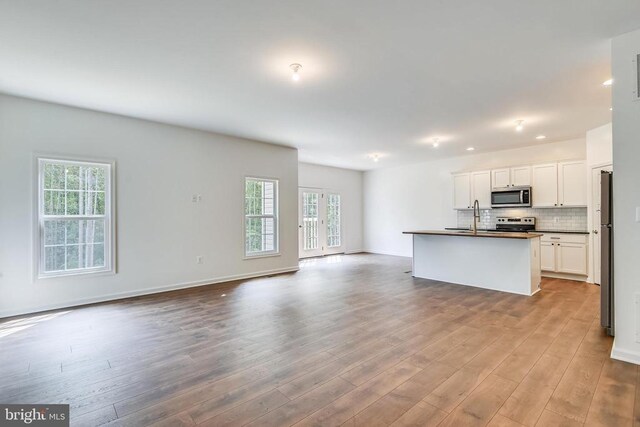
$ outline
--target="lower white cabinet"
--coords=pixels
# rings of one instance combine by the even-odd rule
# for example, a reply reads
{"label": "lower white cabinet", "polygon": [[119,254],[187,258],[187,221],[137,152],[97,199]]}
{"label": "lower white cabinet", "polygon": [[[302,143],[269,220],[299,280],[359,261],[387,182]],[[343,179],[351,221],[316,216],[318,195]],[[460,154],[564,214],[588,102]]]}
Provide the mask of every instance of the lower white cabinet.
{"label": "lower white cabinet", "polygon": [[587,275],[587,248],[586,244],[574,243],[558,243],[556,247],[557,265],[557,270],[558,272],[582,275]]}
{"label": "lower white cabinet", "polygon": [[541,239],[541,269],[548,272],[563,273],[577,275],[588,275],[588,253],[587,236],[580,234],[544,234]]}
{"label": "lower white cabinet", "polygon": [[541,241],[541,269],[544,271],[556,271],[556,260],[555,245],[551,242]]}

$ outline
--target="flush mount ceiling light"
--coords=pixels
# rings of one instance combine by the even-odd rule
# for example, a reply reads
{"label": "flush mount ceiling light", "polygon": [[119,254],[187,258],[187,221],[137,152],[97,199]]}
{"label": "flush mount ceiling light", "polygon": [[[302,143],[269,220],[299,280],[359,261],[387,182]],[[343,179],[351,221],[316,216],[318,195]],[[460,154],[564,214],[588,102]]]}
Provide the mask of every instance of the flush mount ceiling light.
{"label": "flush mount ceiling light", "polygon": [[296,82],[300,80],[300,73],[299,73],[302,68],[302,65],[298,63],[294,63],[290,65],[290,69],[292,70],[292,75],[291,77],[294,82]]}
{"label": "flush mount ceiling light", "polygon": [[439,146],[439,138],[433,138],[433,142],[432,145],[435,149],[436,148]]}
{"label": "flush mount ceiling light", "polygon": [[515,130],[518,132],[522,132],[524,128],[523,124],[524,122],[524,120],[518,120],[517,122],[516,120],[516,125]]}
{"label": "flush mount ceiling light", "polygon": [[613,83],[613,79],[609,79],[605,81],[601,84],[604,86],[611,86]]}
{"label": "flush mount ceiling light", "polygon": [[375,154],[371,155],[371,157],[374,162],[378,162],[379,160],[379,156],[378,154]]}
{"label": "flush mount ceiling light", "polygon": [[473,151],[476,149],[473,147],[469,147],[465,150],[469,151]]}
{"label": "flush mount ceiling light", "polygon": [[546,136],[544,135],[540,135],[536,136],[536,139],[538,140],[542,140],[546,138]]}

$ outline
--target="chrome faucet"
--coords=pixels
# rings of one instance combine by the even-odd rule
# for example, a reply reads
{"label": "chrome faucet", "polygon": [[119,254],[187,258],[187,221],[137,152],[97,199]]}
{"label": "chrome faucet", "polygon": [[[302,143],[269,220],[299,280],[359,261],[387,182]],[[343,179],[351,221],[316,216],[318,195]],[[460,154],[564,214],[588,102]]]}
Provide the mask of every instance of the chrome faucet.
{"label": "chrome faucet", "polygon": [[474,215],[473,224],[473,233],[477,235],[477,222],[480,218],[480,213],[479,202],[477,199],[474,201],[473,208],[473,217]]}

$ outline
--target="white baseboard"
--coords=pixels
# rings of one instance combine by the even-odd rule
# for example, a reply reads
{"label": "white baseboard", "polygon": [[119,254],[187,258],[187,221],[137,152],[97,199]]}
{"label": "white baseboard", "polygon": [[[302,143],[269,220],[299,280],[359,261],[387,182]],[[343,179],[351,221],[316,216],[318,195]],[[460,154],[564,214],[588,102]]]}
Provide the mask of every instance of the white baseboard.
{"label": "white baseboard", "polygon": [[587,282],[588,277],[587,276],[571,274],[563,273],[557,273],[545,271],[542,271],[542,277],[545,277],[563,279],[577,281]]}
{"label": "white baseboard", "polygon": [[413,254],[403,254],[397,253],[385,252],[370,250],[365,249],[361,252],[365,253],[379,255],[384,255],[400,257],[407,258],[411,258]]}
{"label": "white baseboard", "polygon": [[618,360],[635,364],[640,366],[640,352],[638,352],[617,348],[616,344],[616,340],[614,338],[614,342],[612,348],[611,354],[611,358]]}
{"label": "white baseboard", "polygon": [[354,250],[349,250],[344,252],[345,256],[346,255],[354,254],[365,253],[365,251],[361,249],[356,249]]}
{"label": "white baseboard", "polygon": [[232,281],[248,279],[297,271],[299,271],[299,266],[268,270],[244,274],[234,275],[189,282],[187,282],[157,287],[104,295],[89,298],[85,298],[62,303],[45,305],[37,307],[14,310],[8,310],[0,311],[0,319],[10,317],[66,308],[76,307],[84,305],[117,300],[134,297],[155,294],[169,291],[209,285],[219,284]]}

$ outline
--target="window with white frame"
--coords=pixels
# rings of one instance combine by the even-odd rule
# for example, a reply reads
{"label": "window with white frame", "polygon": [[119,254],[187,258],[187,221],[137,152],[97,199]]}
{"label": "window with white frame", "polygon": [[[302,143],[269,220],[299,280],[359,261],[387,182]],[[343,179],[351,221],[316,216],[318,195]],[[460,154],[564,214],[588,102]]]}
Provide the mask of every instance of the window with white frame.
{"label": "window with white frame", "polygon": [[112,246],[111,183],[112,165],[108,163],[100,163],[40,158],[38,162],[38,242],[37,246],[38,276],[44,277],[108,271],[112,271]]}
{"label": "window with white frame", "polygon": [[278,253],[278,180],[246,177],[245,182],[245,256],[255,256],[273,254]]}

